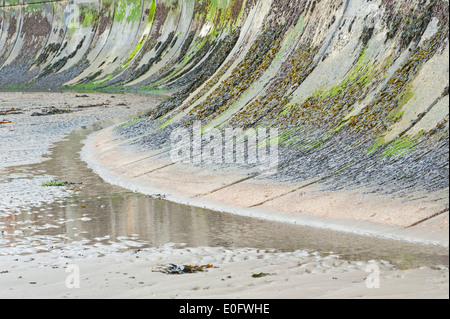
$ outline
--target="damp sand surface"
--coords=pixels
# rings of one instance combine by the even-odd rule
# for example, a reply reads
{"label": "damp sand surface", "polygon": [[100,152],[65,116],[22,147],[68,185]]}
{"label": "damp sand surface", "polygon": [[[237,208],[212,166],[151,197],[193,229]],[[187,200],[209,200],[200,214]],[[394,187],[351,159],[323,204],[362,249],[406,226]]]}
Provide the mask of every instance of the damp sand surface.
{"label": "damp sand surface", "polygon": [[[163,199],[142,195],[104,182],[87,167],[80,157],[83,140],[93,132],[143,112],[157,104],[158,98],[138,95],[63,93],[2,93],[0,97],[0,122],[0,136],[3,151],[0,155],[0,298],[448,298],[448,248],[360,236],[234,215],[168,202]],[[170,264],[183,265],[213,265],[203,272],[174,276],[157,271]],[[73,287],[68,279],[75,268],[79,274],[79,288]],[[379,270],[379,288],[370,289],[372,274]],[[61,186],[41,186],[52,181],[62,182]]]}

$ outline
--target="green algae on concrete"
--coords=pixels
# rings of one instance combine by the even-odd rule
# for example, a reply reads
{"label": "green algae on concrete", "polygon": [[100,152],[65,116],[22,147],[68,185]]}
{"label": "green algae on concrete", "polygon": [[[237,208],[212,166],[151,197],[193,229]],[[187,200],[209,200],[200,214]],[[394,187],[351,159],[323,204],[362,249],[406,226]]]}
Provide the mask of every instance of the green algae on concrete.
{"label": "green algae on concrete", "polygon": [[[413,82],[420,73],[422,80],[437,74],[428,62],[447,53],[448,39],[448,2],[439,0],[422,2],[402,0],[372,2],[327,0],[323,1],[199,0],[179,1],[105,0],[80,4],[79,26],[65,24],[63,14],[69,1],[2,1],[0,13],[0,87],[13,89],[42,88],[152,93],[170,92],[171,97],[147,113],[149,120],[158,120],[162,130],[178,125],[187,125],[201,119],[206,127],[253,129],[266,126],[279,128],[280,132],[279,145],[285,158],[283,163],[288,175],[312,178],[318,175],[338,171],[350,163],[358,163],[338,174],[344,183],[349,174],[360,177],[375,167],[382,184],[389,180],[389,167],[419,166],[419,170],[408,169],[408,182],[425,187],[436,183],[416,174],[421,169],[430,171],[431,163],[438,168],[432,171],[441,186],[448,185],[445,151],[448,146],[448,115],[442,106],[448,103],[448,89],[443,93],[430,90],[430,105],[417,107],[421,100]],[[153,145],[149,134],[137,138],[142,144]],[[146,121],[132,123],[137,127],[144,126]],[[448,77],[440,75],[442,83],[448,83]],[[417,125],[424,117],[428,122],[423,126]],[[417,134],[422,128],[426,128],[422,135]],[[390,164],[380,168],[381,162]]]}

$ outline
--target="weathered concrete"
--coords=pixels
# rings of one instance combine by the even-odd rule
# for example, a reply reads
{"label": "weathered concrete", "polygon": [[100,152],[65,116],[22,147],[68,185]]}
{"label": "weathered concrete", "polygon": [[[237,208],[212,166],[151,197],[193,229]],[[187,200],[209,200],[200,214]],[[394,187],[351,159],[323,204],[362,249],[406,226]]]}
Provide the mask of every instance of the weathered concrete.
{"label": "weathered concrete", "polygon": [[[263,177],[268,186],[282,181],[290,186],[285,190],[274,189],[273,197],[259,203],[245,196],[244,203],[268,208],[279,200],[289,204],[291,213],[310,212],[322,216],[369,220],[405,227],[422,222],[432,225],[429,217],[445,215],[448,210],[448,195],[438,195],[448,190],[449,170],[448,162],[449,98],[448,1],[382,0],[373,1],[359,0],[222,0],[218,1],[186,0],[100,0],[66,1],[3,1],[0,8],[0,88],[13,89],[39,88],[50,89],[63,87],[87,90],[101,89],[144,92],[169,91],[172,97],[147,113],[145,118],[109,132],[119,148],[118,154],[135,152],[144,158],[159,153],[162,163],[150,159],[141,167],[122,167],[122,174],[134,176],[143,175],[151,186],[173,173],[176,166],[169,162],[170,134],[176,127],[189,127],[200,119],[204,129],[275,127],[279,129],[279,166],[275,175]],[[254,173],[250,165],[243,168],[220,167],[222,180],[232,183],[236,192],[243,191],[246,169]],[[214,190],[209,199],[222,199],[219,180],[207,187],[200,184],[187,193],[205,194]],[[329,195],[304,195],[295,186],[311,182]],[[146,175],[161,165],[168,167],[160,170],[153,180]],[[175,181],[168,186],[183,191],[183,187]],[[382,196],[384,202],[371,198],[369,194]],[[200,172],[211,170],[205,164]],[[72,10],[80,14],[71,19]],[[373,203],[365,207],[357,203]],[[103,152],[115,152],[110,147]],[[320,202],[328,198],[326,206]]]}

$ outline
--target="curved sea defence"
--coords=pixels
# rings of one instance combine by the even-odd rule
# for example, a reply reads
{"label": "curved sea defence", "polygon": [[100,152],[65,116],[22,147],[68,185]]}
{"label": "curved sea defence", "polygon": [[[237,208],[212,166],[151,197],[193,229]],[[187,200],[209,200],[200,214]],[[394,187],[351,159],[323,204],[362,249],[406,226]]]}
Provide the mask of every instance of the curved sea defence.
{"label": "curved sea defence", "polygon": [[[368,221],[403,228],[418,228],[433,223],[433,230],[446,230],[448,243],[449,124],[448,1],[382,0],[375,1],[353,0],[244,0],[186,1],[167,0],[5,1],[0,8],[0,89],[45,89],[108,90],[145,93],[170,92],[171,97],[138,119],[98,134],[90,145],[98,147],[89,157],[95,167],[110,167],[117,176],[125,175],[126,185],[144,185],[138,190],[172,188],[164,194],[182,193],[192,199],[202,198],[247,208],[264,208],[286,213],[318,215],[322,217]],[[195,140],[194,128],[200,123],[201,132],[208,132],[213,128],[225,136],[226,129],[234,129],[238,138],[262,128],[277,128],[277,140],[258,140],[258,148],[277,145],[277,170],[269,175],[261,173],[249,158],[250,151],[244,154],[245,161],[239,165],[215,165],[193,160],[187,177],[170,178],[180,166],[170,156],[174,131],[185,127]],[[238,155],[232,149],[230,159]]]}

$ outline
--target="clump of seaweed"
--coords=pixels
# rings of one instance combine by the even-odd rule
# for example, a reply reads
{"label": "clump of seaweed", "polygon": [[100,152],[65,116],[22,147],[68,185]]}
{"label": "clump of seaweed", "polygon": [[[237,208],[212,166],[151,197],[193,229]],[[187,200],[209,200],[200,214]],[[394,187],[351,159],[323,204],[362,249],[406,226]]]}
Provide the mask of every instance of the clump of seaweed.
{"label": "clump of seaweed", "polygon": [[313,60],[318,48],[313,48],[306,45],[293,54],[281,72],[286,74],[277,81],[268,89],[268,93],[255,100],[251,101],[248,105],[231,117],[229,124],[233,127],[240,127],[247,129],[256,125],[262,122],[269,122],[279,115],[284,109],[290,100],[290,96],[311,72],[314,69]]}
{"label": "clump of seaweed", "polygon": [[[211,77],[223,63],[235,45],[240,35],[240,28],[236,28],[215,46],[205,45],[200,52],[194,56],[190,62],[199,62],[209,50],[214,49],[212,53],[208,57],[200,66],[191,72],[179,75],[180,80],[174,79],[174,87],[184,84],[180,81],[184,78],[189,79],[188,83],[168,100],[160,104],[157,108],[145,115],[152,119],[157,119],[178,107],[177,112],[180,112],[186,108],[189,103],[183,105],[183,101],[187,99],[189,95],[202,85],[205,81]],[[197,63],[193,63],[193,65],[197,65]]]}
{"label": "clump of seaweed", "polygon": [[189,114],[186,120],[186,124],[188,125],[197,120],[203,120],[208,121],[224,111],[238,100],[241,96],[268,68],[280,49],[282,36],[284,29],[281,25],[275,28],[266,29],[255,41],[252,45],[248,53],[232,72],[231,76],[222,82],[221,85],[212,92],[205,101],[199,104],[190,110]]}
{"label": "clump of seaweed", "polygon": [[430,59],[434,55],[441,45],[444,38],[448,36],[448,25],[442,27],[429,39],[423,42],[421,46],[415,48],[412,53],[410,58],[399,67],[383,89],[377,95],[373,101],[369,104],[358,114],[352,117],[347,125],[360,132],[371,132],[371,134],[378,135],[385,131],[393,122],[396,119],[388,116],[392,111],[398,107],[402,97],[409,84],[420,69],[422,65]]}
{"label": "clump of seaweed", "polygon": [[206,271],[208,269],[213,268],[217,268],[211,264],[203,265],[182,265],[168,264],[170,265],[158,267],[152,270],[154,272],[161,272],[165,274],[172,275],[190,274],[202,272]]}
{"label": "clump of seaweed", "polygon": [[33,116],[43,116],[56,115],[60,114],[73,113],[73,110],[69,109],[59,109],[55,107],[49,107],[51,108],[46,108],[41,110],[41,112],[34,112],[30,115]]}
{"label": "clump of seaweed", "polygon": [[66,182],[56,181],[48,181],[50,182],[45,182],[41,185],[44,187],[61,187],[66,186],[75,185],[75,183]]}
{"label": "clump of seaweed", "polygon": [[10,109],[2,110],[0,110],[0,115],[5,116],[5,115],[22,114],[22,109],[14,108],[16,107],[11,107]]}

